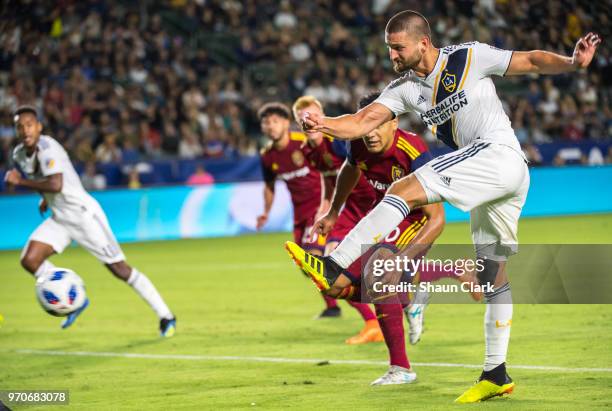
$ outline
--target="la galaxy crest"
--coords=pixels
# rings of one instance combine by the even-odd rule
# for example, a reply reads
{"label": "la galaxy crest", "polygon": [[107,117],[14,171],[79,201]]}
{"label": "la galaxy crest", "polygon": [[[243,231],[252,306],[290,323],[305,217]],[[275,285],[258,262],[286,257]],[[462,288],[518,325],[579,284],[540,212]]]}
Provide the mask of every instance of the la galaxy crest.
{"label": "la galaxy crest", "polygon": [[452,74],[447,71],[446,71],[441,80],[443,86],[445,90],[449,93],[451,93],[455,91],[457,85],[456,82],[456,75]]}
{"label": "la galaxy crest", "polygon": [[403,168],[402,168],[398,166],[392,166],[391,173],[391,177],[393,181],[396,181],[404,177],[404,173],[405,175]]}
{"label": "la galaxy crest", "polygon": [[304,157],[301,151],[297,150],[296,150],[292,152],[291,157],[292,160],[294,164],[298,167],[302,167],[304,164]]}

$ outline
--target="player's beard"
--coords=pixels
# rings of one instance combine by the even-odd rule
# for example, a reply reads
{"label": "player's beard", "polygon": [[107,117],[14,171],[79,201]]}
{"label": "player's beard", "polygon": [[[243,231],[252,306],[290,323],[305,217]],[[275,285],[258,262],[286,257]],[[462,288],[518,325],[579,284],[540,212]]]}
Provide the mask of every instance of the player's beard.
{"label": "player's beard", "polygon": [[417,50],[412,55],[405,59],[399,57],[392,61],[393,65],[393,68],[396,73],[400,74],[413,69],[418,65],[422,58],[422,54]]}

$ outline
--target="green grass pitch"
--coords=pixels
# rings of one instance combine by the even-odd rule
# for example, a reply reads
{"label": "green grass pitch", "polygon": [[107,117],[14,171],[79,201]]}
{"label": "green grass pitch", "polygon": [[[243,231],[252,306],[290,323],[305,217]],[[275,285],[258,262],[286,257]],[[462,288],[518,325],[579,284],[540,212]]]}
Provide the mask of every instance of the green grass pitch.
{"label": "green grass pitch", "polygon": [[[508,369],[518,385],[513,395],[474,405],[455,405],[452,401],[475,381],[480,371],[475,368],[416,365],[419,381],[412,385],[369,387],[370,382],[385,372],[387,356],[383,343],[349,347],[342,342],[361,327],[361,320],[345,302],[340,302],[344,314],[341,319],[314,321],[313,317],[323,306],[312,285],[292,265],[281,246],[288,233],[231,238],[124,244],[127,259],[152,279],[179,318],[178,334],[168,341],[157,338],[157,319],[147,306],[124,284],[116,280],[93,257],[77,247],[53,258],[54,264],[72,268],[84,278],[93,304],[71,330],[60,331],[59,319],[46,315],[35,301],[33,279],[19,267],[19,251],[0,252],[0,312],[5,318],[0,330],[0,389],[70,389],[70,406],[56,409],[264,409],[461,409],[515,409],[588,410],[612,408],[612,305],[515,305]],[[481,364],[483,356],[483,304],[430,305],[423,340],[416,346],[408,346],[409,357],[416,363]],[[520,237],[523,243],[612,243],[612,214],[604,215],[521,220]],[[470,242],[467,224],[448,224],[441,241],[452,243]],[[160,355],[152,358],[118,356],[54,356],[47,353],[25,353],[19,350]],[[331,360],[331,364],[288,362],[257,362],[253,357]],[[513,365],[605,369],[598,371],[512,369]],[[340,364],[332,360],[366,360],[368,364]],[[55,409],[46,405],[27,409]]]}

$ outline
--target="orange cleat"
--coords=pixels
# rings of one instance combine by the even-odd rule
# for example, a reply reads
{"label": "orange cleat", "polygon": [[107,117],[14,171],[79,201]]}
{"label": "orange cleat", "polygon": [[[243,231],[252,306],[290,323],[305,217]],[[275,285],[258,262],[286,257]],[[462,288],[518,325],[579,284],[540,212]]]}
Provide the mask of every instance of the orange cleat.
{"label": "orange cleat", "polygon": [[378,320],[367,320],[364,328],[356,335],[347,339],[345,342],[350,345],[362,344],[374,342],[384,342],[384,337],[379,325]]}

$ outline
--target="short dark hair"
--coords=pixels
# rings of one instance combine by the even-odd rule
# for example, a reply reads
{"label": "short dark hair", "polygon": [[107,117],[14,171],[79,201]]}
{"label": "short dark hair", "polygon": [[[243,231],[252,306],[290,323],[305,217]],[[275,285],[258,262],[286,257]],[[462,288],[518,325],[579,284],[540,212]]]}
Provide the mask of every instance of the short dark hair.
{"label": "short dark hair", "polygon": [[33,106],[29,105],[22,105],[17,108],[13,114],[14,115],[15,123],[18,119],[18,115],[19,116],[22,114],[28,113],[34,115],[38,121],[39,118],[37,109]]}
{"label": "short dark hair", "polygon": [[359,100],[358,105],[358,110],[359,110],[367,106],[373,102],[380,96],[381,92],[379,91],[374,91],[364,96]]}
{"label": "short dark hair", "polygon": [[291,120],[291,112],[289,108],[285,104],[278,102],[270,102],[265,104],[258,110],[257,115],[259,121],[261,121],[266,117],[273,115],[277,115],[286,119]]}
{"label": "short dark hair", "polygon": [[428,36],[431,40],[431,31],[429,23],[425,17],[421,13],[411,10],[405,10],[394,15],[388,22],[385,29],[386,33],[395,33],[403,31],[416,36]]}

